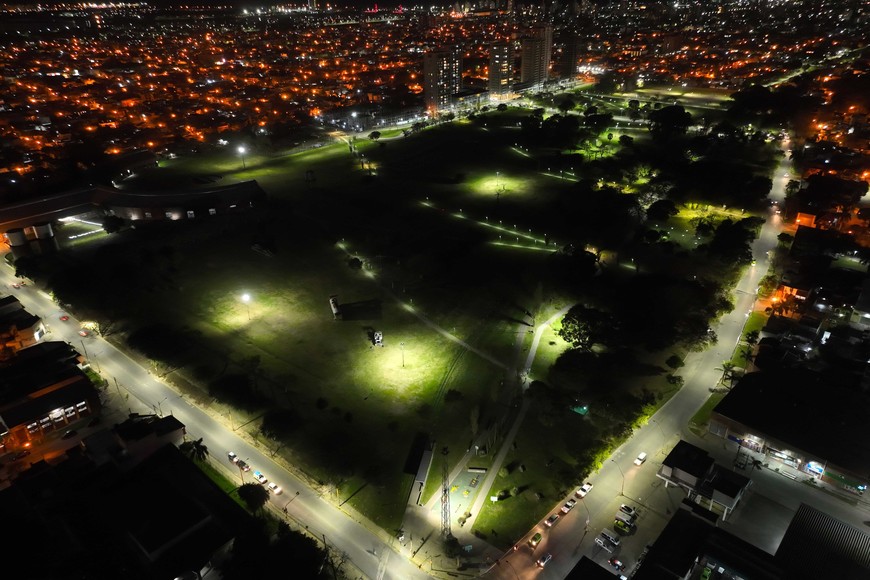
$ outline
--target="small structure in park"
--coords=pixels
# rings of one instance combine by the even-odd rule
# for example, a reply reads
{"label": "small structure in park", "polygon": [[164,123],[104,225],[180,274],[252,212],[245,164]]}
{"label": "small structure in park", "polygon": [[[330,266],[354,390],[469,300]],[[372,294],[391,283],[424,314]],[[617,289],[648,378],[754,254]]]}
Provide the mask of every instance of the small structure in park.
{"label": "small structure in park", "polygon": [[375,346],[379,346],[383,347],[384,346],[383,341],[383,333],[380,331],[375,331],[373,334],[373,343]]}
{"label": "small structure in park", "polygon": [[338,295],[331,295],[329,298],[329,302],[334,318],[334,319],[338,319],[341,315],[341,311],[340,306],[338,300]]}

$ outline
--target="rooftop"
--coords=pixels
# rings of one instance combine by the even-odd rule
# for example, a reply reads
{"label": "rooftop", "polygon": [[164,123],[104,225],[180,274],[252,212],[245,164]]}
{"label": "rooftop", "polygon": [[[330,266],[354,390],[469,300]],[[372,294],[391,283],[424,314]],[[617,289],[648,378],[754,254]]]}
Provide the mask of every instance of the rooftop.
{"label": "rooftop", "polygon": [[773,373],[763,372],[746,374],[715,408],[714,412],[811,454],[858,473],[866,474],[870,465],[870,442],[866,437],[864,426],[870,413],[870,396],[859,391],[836,386],[819,373],[803,369],[788,369]]}
{"label": "rooftop", "polygon": [[790,577],[798,579],[809,578],[865,579],[870,577],[870,536],[857,529],[803,503],[793,518],[776,553],[776,560],[791,573]]}

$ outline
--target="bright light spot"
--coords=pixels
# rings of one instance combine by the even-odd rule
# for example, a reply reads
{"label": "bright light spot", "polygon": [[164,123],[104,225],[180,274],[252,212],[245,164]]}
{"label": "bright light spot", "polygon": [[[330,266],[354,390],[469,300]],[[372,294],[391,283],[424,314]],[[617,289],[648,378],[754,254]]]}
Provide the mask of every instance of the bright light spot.
{"label": "bright light spot", "polygon": [[251,299],[251,296],[247,293],[243,294],[242,293],[241,300],[245,303],[249,303]]}

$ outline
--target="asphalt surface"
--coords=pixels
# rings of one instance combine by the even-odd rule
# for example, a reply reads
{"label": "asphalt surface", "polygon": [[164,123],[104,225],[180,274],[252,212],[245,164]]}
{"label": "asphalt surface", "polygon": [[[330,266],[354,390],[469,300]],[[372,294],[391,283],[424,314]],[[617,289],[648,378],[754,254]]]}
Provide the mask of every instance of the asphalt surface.
{"label": "asphalt surface", "polygon": [[185,425],[190,438],[203,438],[213,457],[226,463],[226,473],[240,483],[240,473],[226,458],[226,452],[232,450],[252,467],[251,471],[244,474],[244,482],[253,482],[252,470],[259,470],[283,488],[283,494],[271,498],[280,508],[287,507],[288,515],[307,526],[310,531],[347,556],[347,560],[369,578],[397,580],[428,577],[405,556],[400,556],[378,536],[317,494],[274,462],[267,453],[249,444],[237,434],[190,403],[125,354],[103,339],[92,334],[87,337],[79,337],[80,322],[72,317],[64,323],[59,317],[65,313],[43,292],[29,285],[16,289],[11,286],[17,281],[11,268],[4,265],[0,270],[0,284],[6,293],[17,296],[28,311],[41,317],[51,332],[47,340],[68,342],[90,358],[93,366],[109,381],[109,390],[127,400],[124,404],[132,412],[173,414]]}

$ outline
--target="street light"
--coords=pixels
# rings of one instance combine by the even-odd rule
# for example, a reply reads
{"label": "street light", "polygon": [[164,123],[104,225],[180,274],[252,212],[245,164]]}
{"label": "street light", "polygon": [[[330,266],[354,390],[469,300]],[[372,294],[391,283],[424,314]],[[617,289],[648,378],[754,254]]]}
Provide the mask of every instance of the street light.
{"label": "street light", "polygon": [[159,416],[163,418],[162,407],[162,402],[165,402],[168,398],[168,396],[163,399],[157,403],[157,407]]}
{"label": "street light", "polygon": [[244,293],[241,297],[242,302],[245,303],[247,312],[248,321],[250,321],[251,320],[249,303],[251,298],[249,294],[248,293]]}
{"label": "street light", "polygon": [[242,162],[243,166],[243,169],[246,169],[245,157],[246,149],[244,146],[239,146],[237,150],[241,157]]}
{"label": "street light", "polygon": [[402,367],[403,369],[405,365],[404,362],[404,342],[400,342],[401,357],[402,363]]}
{"label": "street light", "polygon": [[616,461],[612,459],[611,460],[612,463],[617,466],[622,477],[622,483],[620,495],[624,497],[625,476],[623,471]]}

